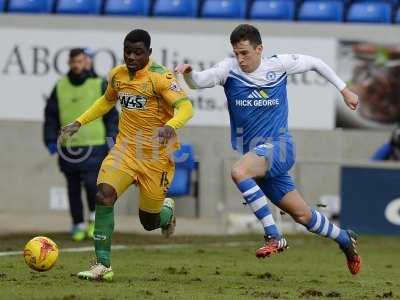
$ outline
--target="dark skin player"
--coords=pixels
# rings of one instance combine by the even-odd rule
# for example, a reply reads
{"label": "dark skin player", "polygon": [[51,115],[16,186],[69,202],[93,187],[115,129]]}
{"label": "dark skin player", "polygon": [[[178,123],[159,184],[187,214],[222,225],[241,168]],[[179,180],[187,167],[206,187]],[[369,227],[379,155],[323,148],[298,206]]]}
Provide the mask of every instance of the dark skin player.
{"label": "dark skin player", "polygon": [[[147,48],[143,42],[137,42],[133,43],[129,41],[125,41],[123,54],[125,63],[131,79],[135,77],[136,72],[144,68],[148,63],[152,52],[152,48]],[[117,193],[111,185],[102,182],[98,187],[99,190],[96,196],[96,203],[100,205],[112,207],[117,199]],[[145,230],[153,230],[160,227],[160,215],[146,212],[139,209],[139,214],[140,220]],[[156,137],[160,143],[165,144],[172,138],[176,136],[175,130],[172,127],[165,125],[157,129]],[[80,129],[81,125],[77,120],[75,122],[61,129],[60,139],[71,136]]]}

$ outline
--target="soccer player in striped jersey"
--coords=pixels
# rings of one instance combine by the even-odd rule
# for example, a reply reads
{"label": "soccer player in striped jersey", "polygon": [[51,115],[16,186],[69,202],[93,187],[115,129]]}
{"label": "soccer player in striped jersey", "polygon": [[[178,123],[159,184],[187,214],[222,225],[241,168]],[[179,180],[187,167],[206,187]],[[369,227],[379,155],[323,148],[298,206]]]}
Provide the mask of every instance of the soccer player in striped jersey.
{"label": "soccer player in striped jersey", "polygon": [[287,242],[277,227],[267,203],[267,198],[281,209],[291,215],[295,221],[305,226],[309,231],[336,241],[346,256],[349,270],[354,275],[360,271],[361,259],[356,250],[356,235],[350,230],[344,230],[329,221],[325,215],[314,209],[310,208],[296,189],[293,180],[288,172],[295,162],[295,152],[292,137],[288,129],[288,103],[286,86],[288,75],[310,71],[315,71],[325,78],[339,90],[346,104],[351,110],[355,110],[358,104],[358,96],[351,92],[331,68],[318,58],[296,54],[275,55],[269,58],[262,58],[263,45],[258,29],[251,25],[243,24],[236,27],[231,34],[230,40],[236,57],[225,59],[212,68],[199,72],[193,71],[191,66],[186,64],[177,66],[176,71],[183,74],[185,80],[192,89],[210,88],[216,85],[223,86],[227,100],[231,126],[231,141],[233,148],[244,155],[234,164],[231,174],[233,180],[242,194],[246,202],[263,225],[265,233],[265,245],[256,251],[256,257],[265,257],[282,251],[287,248]]}

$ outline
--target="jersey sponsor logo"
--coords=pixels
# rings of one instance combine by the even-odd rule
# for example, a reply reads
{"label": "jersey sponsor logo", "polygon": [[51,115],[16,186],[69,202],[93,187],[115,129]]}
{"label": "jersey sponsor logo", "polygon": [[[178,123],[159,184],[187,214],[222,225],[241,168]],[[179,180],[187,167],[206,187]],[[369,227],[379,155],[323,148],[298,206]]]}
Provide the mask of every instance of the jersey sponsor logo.
{"label": "jersey sponsor logo", "polygon": [[249,94],[247,98],[250,99],[268,99],[268,93],[266,91],[262,90],[254,90],[253,92]]}
{"label": "jersey sponsor logo", "polygon": [[271,106],[275,106],[279,105],[279,99],[239,99],[235,101],[235,102],[237,106],[246,107],[254,107]]}
{"label": "jersey sponsor logo", "polygon": [[248,107],[275,106],[279,105],[279,99],[273,99],[269,98],[268,92],[264,90],[260,90],[254,89],[247,97],[247,99],[239,99],[235,100],[235,104],[238,106],[244,107]]}
{"label": "jersey sponsor logo", "polygon": [[147,98],[141,95],[134,95],[127,93],[123,92],[119,92],[118,95],[118,100],[123,108],[130,109],[136,109],[141,110],[145,109],[145,106],[147,102]]}
{"label": "jersey sponsor logo", "polygon": [[173,81],[170,86],[170,90],[174,91],[175,92],[181,92],[182,90],[182,89],[178,83],[179,82]]}

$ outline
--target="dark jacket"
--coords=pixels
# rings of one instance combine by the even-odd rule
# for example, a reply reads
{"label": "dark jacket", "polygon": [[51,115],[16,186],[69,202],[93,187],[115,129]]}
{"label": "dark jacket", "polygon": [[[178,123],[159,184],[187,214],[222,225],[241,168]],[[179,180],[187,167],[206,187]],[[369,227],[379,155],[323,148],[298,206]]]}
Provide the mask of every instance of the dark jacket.
{"label": "dark jacket", "polygon": [[[73,147],[69,149],[62,147],[58,150],[59,154],[59,164],[61,171],[68,173],[84,171],[94,171],[99,169],[102,161],[108,153],[109,146],[113,146],[111,144],[110,138],[115,141],[115,138],[118,132],[118,125],[119,115],[115,107],[102,117],[105,126],[107,139],[110,145],[104,144],[104,145],[84,147]],[[56,86],[53,89],[51,94],[46,103],[44,120],[43,133],[44,143],[47,148],[52,144],[56,144],[60,129],[59,110]],[[68,73],[68,78],[72,84],[78,86],[83,84],[89,78],[93,77],[90,72],[79,78],[75,78],[71,73]],[[104,93],[108,83],[104,80],[102,86],[102,92]]]}

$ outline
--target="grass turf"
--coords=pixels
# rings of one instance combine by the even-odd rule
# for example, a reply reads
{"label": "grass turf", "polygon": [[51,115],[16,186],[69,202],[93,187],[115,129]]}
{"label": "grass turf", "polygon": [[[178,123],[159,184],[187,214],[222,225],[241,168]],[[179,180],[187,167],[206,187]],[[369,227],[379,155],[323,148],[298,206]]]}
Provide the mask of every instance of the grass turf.
{"label": "grass turf", "polygon": [[[363,270],[359,275],[353,276],[348,272],[343,255],[334,243],[326,239],[309,236],[289,236],[290,249],[269,259],[257,260],[254,255],[255,249],[261,245],[259,237],[249,236],[227,237],[177,237],[167,241],[155,236],[125,235],[115,234],[114,244],[134,245],[140,247],[114,251],[112,257],[112,265],[115,273],[114,282],[106,283],[82,281],[75,276],[77,272],[86,268],[93,253],[89,252],[73,253],[61,253],[58,264],[51,270],[42,274],[32,271],[24,264],[22,256],[12,256],[0,257],[0,299],[186,299],[352,299],[400,299],[400,261],[398,257],[400,246],[400,239],[393,237],[361,237],[360,248],[363,259]],[[20,249],[29,238],[25,235],[0,236],[1,244],[0,251]],[[67,235],[57,235],[47,234],[63,248],[72,246],[91,245],[90,241],[83,244],[70,243]],[[172,248],[140,248],[141,245],[170,244]]]}

